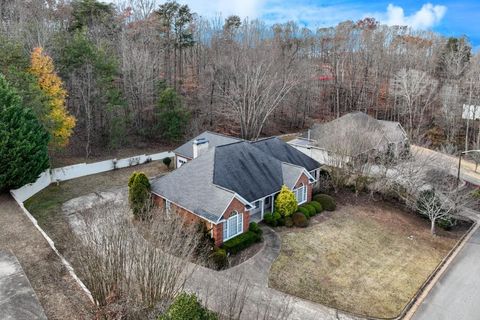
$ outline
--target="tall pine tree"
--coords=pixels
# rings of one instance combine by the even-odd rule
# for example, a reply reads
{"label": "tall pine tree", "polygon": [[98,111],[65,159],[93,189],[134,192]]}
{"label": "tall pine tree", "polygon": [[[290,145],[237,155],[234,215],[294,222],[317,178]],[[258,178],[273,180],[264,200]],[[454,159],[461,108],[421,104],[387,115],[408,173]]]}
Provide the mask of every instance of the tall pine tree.
{"label": "tall pine tree", "polygon": [[16,188],[35,181],[43,171],[49,167],[48,147],[49,139],[49,135],[37,118],[32,110],[23,106],[20,98],[16,91],[9,85],[4,76],[0,73],[0,191],[5,191],[9,189]]}

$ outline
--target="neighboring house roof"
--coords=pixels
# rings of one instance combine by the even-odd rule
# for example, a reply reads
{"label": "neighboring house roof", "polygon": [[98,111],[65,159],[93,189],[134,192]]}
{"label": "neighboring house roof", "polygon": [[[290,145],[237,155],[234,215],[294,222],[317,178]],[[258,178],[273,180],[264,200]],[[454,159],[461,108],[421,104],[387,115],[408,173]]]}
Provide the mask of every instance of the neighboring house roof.
{"label": "neighboring house roof", "polygon": [[192,159],[193,157],[193,142],[197,139],[204,138],[208,141],[209,145],[209,149],[219,146],[236,142],[243,140],[241,139],[224,135],[208,131],[205,131],[196,137],[190,140],[179,147],[172,152],[182,156]]}
{"label": "neighboring house roof", "polygon": [[[152,192],[166,198],[171,201],[214,223],[219,221],[222,217],[224,212],[232,200],[236,198],[247,204],[269,195],[279,192],[283,183],[292,189],[303,172],[309,176],[308,169],[272,156],[269,151],[263,151],[267,145],[276,145],[275,151],[283,150],[290,154],[297,163],[300,159],[305,162],[308,160],[301,157],[293,157],[297,153],[292,151],[293,147],[280,140],[277,142],[272,140],[269,144],[262,143],[242,141],[216,147],[209,150],[167,175],[155,179],[151,182]],[[320,167],[319,163],[312,159],[309,163],[310,165],[317,164],[316,168]],[[287,145],[281,148],[280,144]]]}
{"label": "neighboring house roof", "polygon": [[378,120],[379,123],[383,126],[384,132],[390,142],[396,142],[394,143],[405,141],[408,139],[407,134],[399,122],[390,121],[382,120]]}
{"label": "neighboring house roof", "polygon": [[[316,146],[329,151],[334,151],[343,152],[350,155],[355,155],[368,152],[374,149],[379,150],[386,150],[388,143],[393,142],[395,143],[407,140],[406,133],[398,122],[378,120],[362,112],[352,112],[329,122],[320,124],[314,124],[310,131],[310,138]],[[309,133],[305,133],[302,137],[307,138]]]}
{"label": "neighboring house roof", "polygon": [[316,169],[320,167],[320,163],[288,144],[276,137],[274,137],[252,142],[252,144],[257,148],[281,161],[303,167],[309,171]]}

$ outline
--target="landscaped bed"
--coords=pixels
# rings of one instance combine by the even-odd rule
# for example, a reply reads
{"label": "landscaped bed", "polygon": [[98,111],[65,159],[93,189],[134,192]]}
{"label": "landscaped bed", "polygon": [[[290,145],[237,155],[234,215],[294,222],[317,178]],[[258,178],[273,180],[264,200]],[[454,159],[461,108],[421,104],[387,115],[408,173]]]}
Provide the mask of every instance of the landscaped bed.
{"label": "landscaped bed", "polygon": [[343,198],[349,201],[340,200],[336,212],[324,212],[310,219],[310,226],[303,229],[298,228],[292,229],[284,228],[278,229],[282,239],[282,247],[280,255],[272,266],[269,277],[269,285],[281,291],[312,301],[357,314],[383,318],[395,317],[399,314],[423,283],[466,231],[467,226],[459,226],[454,230],[447,232],[439,229],[436,238],[430,234],[429,221],[411,213],[406,212],[396,206],[380,201],[373,201],[365,196],[357,198],[350,194]]}

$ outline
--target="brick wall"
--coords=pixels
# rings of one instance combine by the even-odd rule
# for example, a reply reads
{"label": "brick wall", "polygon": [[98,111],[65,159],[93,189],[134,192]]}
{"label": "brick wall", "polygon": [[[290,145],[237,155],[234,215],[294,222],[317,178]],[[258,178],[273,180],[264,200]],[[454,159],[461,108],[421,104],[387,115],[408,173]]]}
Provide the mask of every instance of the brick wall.
{"label": "brick wall", "polygon": [[[193,223],[202,222],[206,224],[207,228],[212,230],[212,235],[215,242],[215,245],[220,246],[223,242],[223,222],[216,225],[203,219],[189,211],[176,205],[173,203],[171,203],[171,208],[172,212],[179,214],[187,221]],[[243,230],[244,232],[248,230],[250,217],[249,212],[245,210],[244,204],[238,200],[239,199],[234,198],[223,215],[226,220],[234,210],[238,211],[238,213],[243,215]],[[157,195],[153,195],[155,204],[160,208],[164,208],[165,204],[165,199]]]}
{"label": "brick wall", "polygon": [[299,187],[302,183],[307,186],[307,202],[311,201],[312,199],[313,185],[309,183],[308,177],[303,173],[298,180],[294,188],[295,188]]}
{"label": "brick wall", "polygon": [[[237,199],[235,197],[225,211],[223,218],[228,219],[231,213],[235,211],[243,215],[243,232],[248,231],[249,225],[250,216],[249,212],[245,209],[245,205]],[[215,245],[220,246],[223,242],[223,223],[219,223],[213,227],[213,231],[215,243]]]}

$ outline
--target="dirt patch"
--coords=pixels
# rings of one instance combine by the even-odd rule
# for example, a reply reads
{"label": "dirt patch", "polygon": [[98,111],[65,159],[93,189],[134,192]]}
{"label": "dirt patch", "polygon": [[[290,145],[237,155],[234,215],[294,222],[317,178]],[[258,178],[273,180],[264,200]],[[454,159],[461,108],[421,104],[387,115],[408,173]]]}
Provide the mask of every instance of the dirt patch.
{"label": "dirt patch", "polygon": [[440,231],[438,236],[434,237],[430,234],[428,221],[391,204],[380,201],[373,201],[368,197],[359,197],[339,198],[337,212],[325,212],[311,220],[312,224],[306,229],[284,229],[280,232],[282,239],[282,252],[271,268],[269,283],[272,287],[299,297],[354,313],[375,317],[393,317],[398,315],[429,275],[466,231],[466,227],[462,227],[450,232]]}

